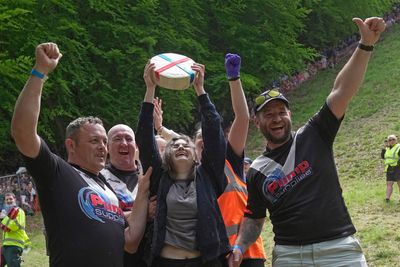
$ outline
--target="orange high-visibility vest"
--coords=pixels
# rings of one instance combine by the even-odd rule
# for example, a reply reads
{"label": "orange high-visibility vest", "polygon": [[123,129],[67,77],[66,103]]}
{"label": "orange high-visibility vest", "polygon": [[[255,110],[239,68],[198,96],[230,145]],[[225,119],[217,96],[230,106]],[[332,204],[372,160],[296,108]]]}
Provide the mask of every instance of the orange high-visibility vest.
{"label": "orange high-visibility vest", "polygon": [[[225,160],[225,174],[228,184],[223,193],[218,199],[218,202],[226,228],[229,239],[231,245],[233,245],[238,235],[239,228],[247,203],[248,196],[246,184],[235,174],[229,161]],[[243,255],[243,259],[265,259],[266,257],[261,236],[247,249]]]}

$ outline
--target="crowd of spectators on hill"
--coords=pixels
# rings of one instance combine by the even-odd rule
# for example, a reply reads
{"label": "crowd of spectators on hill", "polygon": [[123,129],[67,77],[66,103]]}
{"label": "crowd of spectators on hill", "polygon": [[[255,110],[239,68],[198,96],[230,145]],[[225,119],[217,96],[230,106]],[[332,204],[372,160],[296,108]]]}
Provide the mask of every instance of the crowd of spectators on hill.
{"label": "crowd of spectators on hill", "polygon": [[[333,68],[343,60],[349,57],[357,46],[360,34],[356,33],[343,40],[338,46],[327,48],[319,53],[319,55],[314,62],[309,62],[306,69],[294,72],[292,76],[286,75],[281,76],[280,78],[276,80],[269,86],[265,89],[269,89],[279,87],[284,94],[297,88],[304,82],[314,77],[318,71],[324,70],[328,68]],[[387,27],[400,22],[400,4],[395,4],[392,11],[384,15],[384,19],[386,22]]]}
{"label": "crowd of spectators on hill", "polygon": [[0,210],[3,208],[5,196],[6,193],[11,192],[15,194],[16,198],[16,204],[24,210],[27,215],[34,215],[34,213],[40,210],[38,203],[37,193],[35,188],[34,183],[30,175],[26,172],[16,174],[3,176],[0,176]]}

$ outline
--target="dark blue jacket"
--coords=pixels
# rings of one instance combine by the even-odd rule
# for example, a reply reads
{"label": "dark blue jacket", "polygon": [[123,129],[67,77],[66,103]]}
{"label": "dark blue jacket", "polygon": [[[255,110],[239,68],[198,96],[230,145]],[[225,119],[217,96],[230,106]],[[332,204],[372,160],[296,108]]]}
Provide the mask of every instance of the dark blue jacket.
{"label": "dark blue jacket", "polygon": [[[221,126],[221,118],[206,93],[198,97],[200,105],[202,132],[204,146],[201,163],[196,168],[196,184],[198,215],[197,220],[197,229],[196,239],[198,247],[204,262],[216,259],[220,256],[226,254],[230,249],[229,242],[223,220],[218,205],[217,199],[223,192],[227,184],[224,174],[226,143]],[[151,179],[151,194],[157,193],[158,196],[156,216],[154,222],[154,230],[152,246],[152,257],[159,256],[164,245],[166,229],[166,221],[167,213],[166,196],[171,186],[174,182],[166,171],[162,167],[162,162],[158,150],[154,136],[153,119],[153,104],[144,102],[141,109],[138,125],[136,139],[140,153],[140,160],[145,172],[150,166],[154,167]]]}

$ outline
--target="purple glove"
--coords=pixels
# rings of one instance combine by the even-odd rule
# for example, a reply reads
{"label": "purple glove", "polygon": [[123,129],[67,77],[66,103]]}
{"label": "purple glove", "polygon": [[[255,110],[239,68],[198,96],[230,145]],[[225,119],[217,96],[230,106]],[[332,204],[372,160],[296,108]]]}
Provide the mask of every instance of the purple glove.
{"label": "purple glove", "polygon": [[239,78],[240,76],[240,70],[241,60],[240,56],[236,54],[231,54],[229,53],[225,55],[225,67],[228,79],[231,80],[235,80]]}

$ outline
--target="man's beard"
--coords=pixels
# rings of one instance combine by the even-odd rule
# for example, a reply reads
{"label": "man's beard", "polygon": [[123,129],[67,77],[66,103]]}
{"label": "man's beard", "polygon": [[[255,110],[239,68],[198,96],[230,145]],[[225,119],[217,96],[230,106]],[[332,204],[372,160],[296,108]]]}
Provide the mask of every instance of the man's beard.
{"label": "man's beard", "polygon": [[7,215],[8,213],[12,207],[15,207],[17,205],[13,204],[9,205],[5,204],[3,207],[3,208],[5,211]]}
{"label": "man's beard", "polygon": [[268,142],[275,144],[282,144],[289,140],[290,139],[291,131],[291,122],[288,123],[284,125],[284,134],[280,137],[278,137],[278,138],[272,135],[270,131],[264,128],[261,129],[261,131],[264,136]]}

